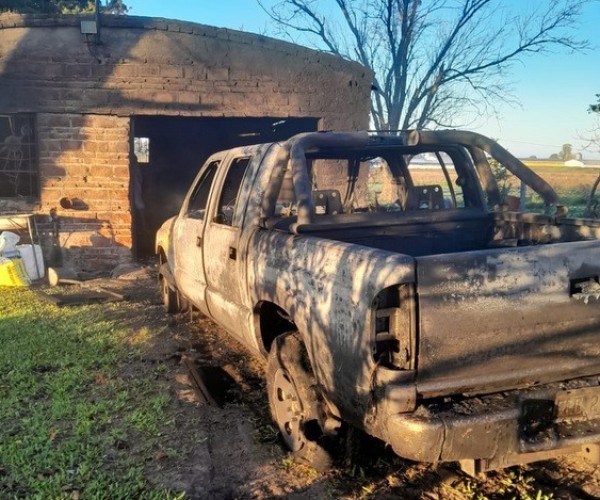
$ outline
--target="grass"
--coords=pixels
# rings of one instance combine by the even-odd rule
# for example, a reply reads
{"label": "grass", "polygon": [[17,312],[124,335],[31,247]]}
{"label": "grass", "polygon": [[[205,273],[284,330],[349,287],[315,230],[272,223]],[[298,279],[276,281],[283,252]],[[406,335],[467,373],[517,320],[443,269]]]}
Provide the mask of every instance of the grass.
{"label": "grass", "polygon": [[[537,162],[529,165],[534,172],[552,186],[558,195],[560,200],[569,210],[569,216],[583,216],[592,185],[599,175],[599,170],[595,168],[583,168],[567,167],[556,165],[552,166],[549,162]],[[502,192],[519,197],[519,191],[520,181],[506,171],[496,171],[496,177]],[[544,212],[544,203],[540,196],[528,188],[526,202],[526,211]],[[600,191],[595,197],[600,197]]]}
{"label": "grass", "polygon": [[[569,208],[569,216],[583,216],[587,200],[594,182],[600,173],[598,168],[591,168],[565,167],[559,163],[547,161],[527,163],[534,172],[554,188],[563,204]],[[502,194],[503,193],[518,197],[520,181],[508,171],[503,169],[494,171]],[[444,187],[448,185],[440,171],[435,169],[417,169],[411,172],[420,184],[437,184]],[[527,211],[543,212],[545,207],[541,198],[530,189],[528,189],[526,207]],[[596,194],[596,199],[600,199],[600,190]]]}
{"label": "grass", "polygon": [[155,488],[146,481],[143,474],[144,459],[142,454],[132,452],[131,448],[140,440],[149,448],[165,427],[174,425],[164,415],[169,396],[167,390],[156,383],[152,373],[127,374],[126,368],[139,353],[143,344],[128,341],[137,334],[132,329],[105,318],[106,308],[128,308],[130,304],[59,308],[40,302],[31,290],[0,288],[0,498],[173,498],[181,495]]}
{"label": "grass", "polygon": [[555,495],[551,492],[545,492],[536,485],[533,477],[522,470],[517,468],[512,468],[507,470],[493,473],[491,473],[487,483],[479,484],[468,479],[462,481],[457,485],[456,490],[465,498],[476,500],[487,500],[495,498],[503,498],[514,500],[553,500]]}

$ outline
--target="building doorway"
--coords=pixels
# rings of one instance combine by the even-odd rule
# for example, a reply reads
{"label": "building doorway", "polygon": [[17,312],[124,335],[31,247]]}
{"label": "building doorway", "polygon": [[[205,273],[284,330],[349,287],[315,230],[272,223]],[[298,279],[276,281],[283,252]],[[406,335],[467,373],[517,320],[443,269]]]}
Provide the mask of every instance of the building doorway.
{"label": "building doorway", "polygon": [[182,201],[198,170],[209,156],[217,151],[245,145],[286,140],[297,133],[315,131],[318,127],[318,118],[284,118],[276,117],[254,118],[213,118],[146,116],[134,116],[132,120],[132,126],[130,175],[131,183],[130,188],[133,219],[132,224],[133,248],[136,258],[144,258],[154,254],[154,240],[156,231],[165,220],[178,213]]}

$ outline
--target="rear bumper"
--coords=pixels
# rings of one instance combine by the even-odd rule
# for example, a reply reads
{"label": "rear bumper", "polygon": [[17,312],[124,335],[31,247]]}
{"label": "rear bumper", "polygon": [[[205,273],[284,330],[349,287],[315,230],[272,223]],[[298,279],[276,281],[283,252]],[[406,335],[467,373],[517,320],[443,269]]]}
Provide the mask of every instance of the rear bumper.
{"label": "rear bumper", "polygon": [[[596,379],[576,381],[577,388],[567,391],[551,386],[533,390],[519,391],[482,397],[475,397],[447,403],[423,404],[412,413],[389,415],[385,424],[386,440],[400,456],[422,462],[455,461],[470,459],[488,460],[488,468],[495,468],[542,459],[548,456],[570,453],[585,445],[600,442],[600,387]],[[581,402],[581,387],[588,387],[583,391],[585,402]]]}

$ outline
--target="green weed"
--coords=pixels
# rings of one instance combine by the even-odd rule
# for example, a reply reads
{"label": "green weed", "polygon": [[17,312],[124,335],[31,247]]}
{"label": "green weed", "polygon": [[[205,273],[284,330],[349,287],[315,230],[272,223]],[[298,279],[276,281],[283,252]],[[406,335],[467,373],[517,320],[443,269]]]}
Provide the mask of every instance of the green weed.
{"label": "green weed", "polygon": [[[143,473],[144,457],[130,452],[130,444],[141,434],[159,435],[173,422],[164,416],[169,399],[165,389],[157,385],[153,373],[142,373],[124,378],[119,369],[130,362],[132,351],[140,348],[141,343],[133,347],[126,339],[136,333],[105,318],[106,308],[129,307],[125,305],[100,305],[60,309],[42,302],[29,290],[0,289],[0,455],[0,498],[59,498],[184,498],[183,494],[170,492],[155,488],[146,481]],[[149,332],[144,331],[137,339],[148,339]]]}
{"label": "green weed", "polygon": [[516,500],[551,500],[554,498],[552,493],[546,493],[541,490],[537,489],[534,478],[529,475],[522,469],[510,469],[505,472],[500,472],[483,482],[476,481],[467,479],[458,484],[455,488],[464,498],[475,500],[486,500],[498,498]]}

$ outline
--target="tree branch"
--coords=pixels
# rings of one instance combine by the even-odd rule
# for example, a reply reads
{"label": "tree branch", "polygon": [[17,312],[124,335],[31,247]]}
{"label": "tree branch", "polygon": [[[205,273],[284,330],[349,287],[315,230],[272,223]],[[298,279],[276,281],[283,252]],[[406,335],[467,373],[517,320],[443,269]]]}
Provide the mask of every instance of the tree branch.
{"label": "tree branch", "polygon": [[371,113],[375,126],[392,129],[445,124],[460,120],[460,115],[471,109],[488,112],[495,109],[495,101],[511,102],[512,96],[504,90],[501,84],[512,64],[527,57],[559,49],[584,50],[589,44],[578,38],[575,31],[583,6],[594,0],[537,0],[533,12],[529,3],[509,8],[504,6],[501,0],[280,0],[272,7],[266,8],[262,0],[257,1],[279,29],[290,39],[294,33],[307,43],[348,59],[356,60],[374,72],[377,90],[372,93]]}

